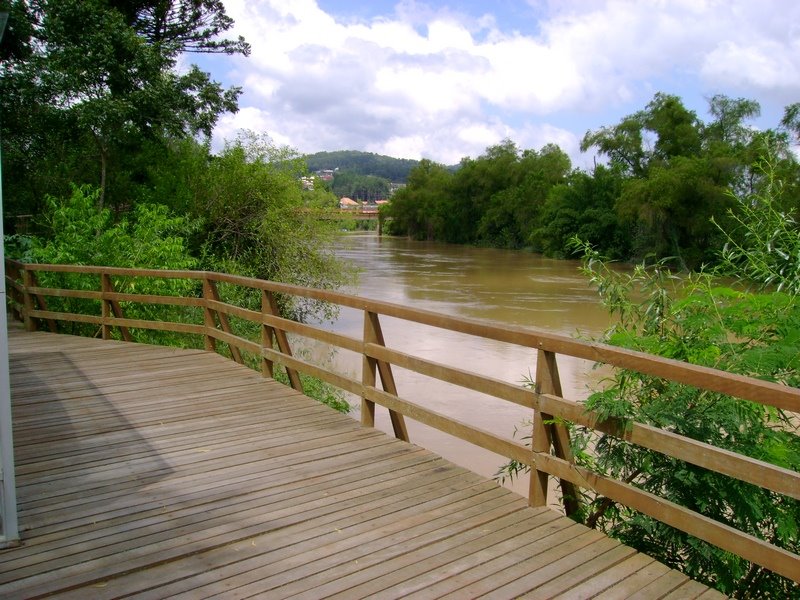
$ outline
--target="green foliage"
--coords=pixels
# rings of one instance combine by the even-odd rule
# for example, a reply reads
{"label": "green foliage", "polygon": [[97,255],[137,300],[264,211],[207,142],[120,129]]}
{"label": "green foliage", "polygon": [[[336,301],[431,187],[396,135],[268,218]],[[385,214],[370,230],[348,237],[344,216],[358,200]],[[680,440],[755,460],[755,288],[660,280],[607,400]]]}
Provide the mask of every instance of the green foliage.
{"label": "green foliage", "polygon": [[[696,364],[800,387],[800,356],[796,351],[800,335],[800,302],[784,293],[754,294],[716,286],[712,277],[702,274],[677,279],[662,262],[627,273],[612,270],[592,249],[585,245],[584,270],[617,321],[604,338],[607,343]],[[605,418],[613,417],[647,424],[796,471],[800,468],[800,437],[792,420],[776,409],[625,370],[618,370],[602,390],[592,394],[585,405]],[[606,435],[576,427],[573,431],[579,463],[597,472],[627,482],[795,553],[799,552],[800,502]],[[587,497],[581,519],[589,524],[721,591],[741,597],[793,597],[799,593],[795,584],[746,561],[602,497]]]}
{"label": "green foliage", "polygon": [[796,296],[800,294],[800,224],[795,216],[782,207],[783,181],[776,177],[776,157],[769,155],[758,163],[758,168],[763,176],[762,190],[737,199],[736,210],[730,209],[729,215],[734,227],[729,230],[719,227],[725,236],[726,242],[722,253],[723,269],[743,276],[762,287],[774,286],[778,291],[785,291]]}
{"label": "green foliage", "polygon": [[362,175],[349,171],[341,171],[334,174],[334,178],[331,187],[332,192],[339,197],[349,197],[352,199],[363,201],[374,201],[387,199],[390,194],[390,180],[370,175]]}
{"label": "green foliage", "polygon": [[[800,230],[780,207],[786,205],[780,194],[783,173],[772,156],[760,164],[759,195],[742,197],[740,211],[731,210],[733,229],[719,228],[730,243],[721,254],[721,270],[677,276],[670,271],[667,258],[643,263],[630,270],[614,269],[592,245],[574,236],[568,245],[583,254],[583,272],[597,289],[614,322],[601,341],[621,347],[800,388],[800,297],[795,289],[798,270],[791,261],[800,247]],[[762,404],[696,388],[625,369],[616,369],[585,402],[586,408],[595,411],[601,420],[614,419],[620,424],[642,423],[791,470],[800,471],[800,438],[796,416]],[[576,463],[592,471],[632,485],[796,554],[800,551],[800,501],[679,460],[583,426],[568,423]],[[575,519],[609,534],[702,582],[738,598],[800,598],[800,588],[791,581],[602,496],[584,492]],[[747,284],[755,284],[756,292],[721,285],[720,272]],[[498,479],[515,476],[528,467],[512,461],[499,470]]]}
{"label": "green foliage", "polygon": [[631,229],[616,217],[614,210],[615,202],[619,196],[623,180],[619,170],[598,165],[591,175],[578,170],[570,174],[564,183],[554,186],[550,191],[542,211],[540,226],[531,233],[530,242],[533,249],[550,256],[565,257],[569,250],[569,240],[577,235],[616,260],[627,258],[631,252]]}
{"label": "green foliage", "polygon": [[[352,280],[353,272],[333,255],[329,241],[336,232],[336,222],[317,219],[313,211],[308,211],[307,194],[302,189],[299,177],[306,172],[304,160],[291,149],[274,145],[268,136],[245,132],[236,140],[227,144],[219,156],[209,157],[204,147],[193,142],[186,142],[176,147],[174,160],[152,165],[148,174],[153,184],[147,196],[166,199],[199,223],[192,245],[193,254],[202,257],[203,268],[323,289],[335,289]],[[282,299],[282,308],[300,320],[311,318],[326,319],[333,317],[332,306],[323,302]],[[260,307],[260,299],[248,301]]]}
{"label": "green foliage", "polygon": [[631,179],[624,184],[616,206],[621,221],[637,223],[641,229],[634,243],[633,255],[641,257],[651,253],[660,258],[670,256],[684,269],[693,269],[713,259],[715,249],[719,247],[716,229],[711,222],[711,217],[723,215],[732,204],[726,190],[726,181],[713,178],[716,172],[710,166],[706,158],[678,156],[672,158],[669,164],[659,164],[651,166],[647,178]]}
{"label": "green foliage", "polygon": [[338,169],[342,172],[347,172],[357,175],[367,175],[397,183],[406,182],[408,176],[412,169],[418,165],[419,161],[408,159],[401,159],[365,152],[344,150],[346,151],[320,152],[305,156],[309,170],[313,172],[323,170],[333,170]]}
{"label": "green foliage", "polygon": [[658,92],[644,109],[622,119],[618,124],[587,132],[580,146],[583,151],[594,149],[609,159],[609,165],[596,165],[592,172],[571,171],[568,157],[556,146],[520,151],[510,139],[489,148],[478,159],[464,158],[454,173],[447,167],[422,163],[409,176],[407,188],[393,198],[393,205],[386,213],[393,218],[391,233],[455,243],[529,249],[560,257],[569,255],[568,240],[575,235],[591,242],[606,255],[622,260],[670,257],[672,264],[689,271],[719,261],[717,250],[725,241],[712,219],[727,230],[738,220],[745,219],[731,193],[741,196],[760,194],[768,183],[753,163],[772,139],[778,161],[776,172],[785,184],[783,213],[796,216],[800,210],[800,166],[790,151],[789,140],[797,134],[800,109],[790,104],[780,125],[782,130],[760,134],[746,123],[761,111],[757,102],[717,95],[708,101],[712,120],[705,124],[675,96]]}
{"label": "green foliage", "polygon": [[618,220],[632,232],[631,256],[639,259],[652,254],[657,258],[670,257],[683,269],[694,269],[715,259],[715,251],[719,246],[718,233],[709,220],[713,217],[724,221],[731,204],[727,191],[748,181],[748,166],[753,159],[752,149],[759,144],[753,130],[745,126],[744,121],[758,115],[759,107],[756,102],[717,95],[710,100],[710,111],[715,120],[706,125],[675,96],[658,93],[645,109],[623,119],[618,125],[587,133],[581,144],[583,151],[593,147],[609,158],[612,166],[628,175],[620,190],[615,206]]}
{"label": "green foliage", "polygon": [[69,193],[71,184],[91,184],[101,189],[98,201],[101,205],[109,195],[120,208],[136,200],[128,194],[130,182],[142,178],[136,164],[144,146],[162,143],[172,137],[182,138],[201,133],[209,135],[220,113],[237,110],[238,87],[226,90],[194,65],[179,73],[175,68],[182,51],[249,52],[244,40],[224,40],[218,36],[233,24],[218,0],[177,0],[173,2],[84,0],[0,0],[0,9],[10,9],[10,47],[0,69],[0,109],[4,144],[7,209],[12,214],[37,214],[44,209],[44,195],[63,196]]}
{"label": "green foliage", "polygon": [[87,186],[74,188],[71,196],[64,200],[48,197],[48,211],[44,216],[44,223],[51,235],[35,244],[30,256],[37,262],[60,264],[79,264],[124,267],[158,266],[162,268],[193,269],[198,262],[188,255],[185,246],[185,236],[191,233],[191,225],[187,219],[170,214],[165,206],[156,204],[138,204],[131,215],[114,223],[110,210],[97,208],[98,189]]}
{"label": "green foliage", "polygon": [[[51,233],[47,238],[27,238],[27,248],[17,243],[10,248],[9,256],[39,263],[91,265],[121,267],[152,267],[172,269],[194,269],[199,262],[188,254],[185,242],[194,225],[185,218],[171,214],[165,206],[154,204],[138,204],[131,215],[114,222],[110,210],[97,208],[98,189],[85,186],[74,188],[71,196],[65,199],[47,198],[48,209],[44,216],[43,227]],[[152,280],[148,278],[117,279],[117,291],[159,295],[192,296],[198,293],[196,284],[183,280]],[[202,313],[190,308],[121,303],[126,318],[202,322]],[[41,274],[41,284],[46,287],[60,287],[95,291],[101,288],[97,276],[54,273]],[[49,310],[101,315],[98,301],[67,298],[50,298]],[[180,336],[143,331],[133,331],[136,341],[184,345],[187,341]],[[94,334],[90,326],[72,323],[73,333]],[[13,255],[14,251],[24,251],[24,255]]]}
{"label": "green foliage", "polygon": [[539,151],[527,150],[520,152],[512,141],[506,140],[501,144],[491,147],[478,159],[464,159],[456,172],[452,173],[447,167],[424,160],[411,173],[406,187],[396,193],[386,214],[394,219],[391,225],[391,231],[417,238],[435,239],[453,243],[465,243],[516,248],[526,247],[531,230],[537,222],[549,190],[563,181],[570,168],[569,158],[557,146],[547,145]]}
{"label": "green foliage", "polygon": [[442,165],[424,159],[410,172],[407,185],[395,193],[390,204],[381,208],[382,213],[394,220],[387,222],[387,232],[407,235],[416,239],[441,239],[445,215],[441,212],[443,199],[448,192],[453,175]]}

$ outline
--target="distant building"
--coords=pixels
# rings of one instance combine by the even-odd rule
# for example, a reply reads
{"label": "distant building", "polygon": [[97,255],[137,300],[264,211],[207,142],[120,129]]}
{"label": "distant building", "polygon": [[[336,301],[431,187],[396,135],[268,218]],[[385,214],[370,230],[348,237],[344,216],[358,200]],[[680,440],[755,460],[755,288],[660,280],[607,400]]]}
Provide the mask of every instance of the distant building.
{"label": "distant building", "polygon": [[360,203],[352,199],[347,197],[342,197],[339,202],[339,209],[350,210],[360,207]]}
{"label": "distant building", "polygon": [[334,175],[335,171],[328,169],[326,170],[319,170],[315,172],[316,176],[320,178],[321,180],[326,181],[331,181],[334,179]]}

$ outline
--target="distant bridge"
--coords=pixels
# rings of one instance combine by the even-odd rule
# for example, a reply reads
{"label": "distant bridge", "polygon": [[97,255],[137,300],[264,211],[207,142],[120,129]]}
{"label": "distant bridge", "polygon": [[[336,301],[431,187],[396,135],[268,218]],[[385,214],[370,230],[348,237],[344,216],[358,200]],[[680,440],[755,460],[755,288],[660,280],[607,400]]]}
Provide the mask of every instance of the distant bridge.
{"label": "distant bridge", "polygon": [[379,210],[377,209],[343,209],[320,212],[318,218],[322,220],[364,220],[371,221],[373,220],[378,222],[378,235],[382,235],[383,224],[388,220],[391,220],[391,217],[387,217],[380,214]]}
{"label": "distant bridge", "polygon": [[335,220],[342,219],[369,220],[379,220],[380,216],[378,209],[340,209],[335,211],[327,211],[322,218],[326,218]]}

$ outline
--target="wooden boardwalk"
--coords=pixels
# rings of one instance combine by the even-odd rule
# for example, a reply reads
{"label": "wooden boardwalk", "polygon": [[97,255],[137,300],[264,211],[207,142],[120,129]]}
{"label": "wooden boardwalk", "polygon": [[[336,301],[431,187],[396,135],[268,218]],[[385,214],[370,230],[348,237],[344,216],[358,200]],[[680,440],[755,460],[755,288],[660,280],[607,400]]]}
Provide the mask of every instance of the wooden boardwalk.
{"label": "wooden boardwalk", "polygon": [[604,536],[544,508],[531,509],[521,497],[430,452],[364,427],[284,386],[212,353],[13,330],[10,339],[12,389],[22,547],[0,551],[0,598],[29,598],[52,595],[62,598],[320,598],[403,597],[582,598],[716,598],[722,596]]}

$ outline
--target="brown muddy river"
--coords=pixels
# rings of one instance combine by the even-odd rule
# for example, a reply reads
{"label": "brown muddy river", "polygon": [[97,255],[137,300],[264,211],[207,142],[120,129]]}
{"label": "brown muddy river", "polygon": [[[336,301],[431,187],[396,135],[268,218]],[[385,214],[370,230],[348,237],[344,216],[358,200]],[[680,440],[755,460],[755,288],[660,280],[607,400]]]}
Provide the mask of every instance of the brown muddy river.
{"label": "brown muddy river", "polygon": [[[584,337],[598,336],[608,325],[609,317],[578,268],[578,261],[553,260],[524,252],[465,247],[376,236],[375,232],[347,234],[337,242],[336,255],[355,264],[361,271],[357,286],[347,291],[363,296],[454,315]],[[535,351],[383,317],[382,326],[387,345],[439,362],[470,370],[518,384],[535,371]],[[394,368],[400,396],[508,438],[521,439],[530,427],[524,423],[530,416],[528,409]],[[487,476],[495,475],[504,458],[407,419],[411,441],[431,450],[460,465]],[[565,396],[583,400],[600,377],[587,361],[558,356],[558,365]],[[345,309],[332,329],[360,338],[363,326],[363,314]],[[360,380],[361,357],[341,350],[332,358],[336,369]],[[392,431],[386,410],[377,406],[376,425],[387,432]],[[527,495],[527,478],[506,485]],[[353,416],[360,419],[358,399],[352,398]]]}

